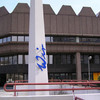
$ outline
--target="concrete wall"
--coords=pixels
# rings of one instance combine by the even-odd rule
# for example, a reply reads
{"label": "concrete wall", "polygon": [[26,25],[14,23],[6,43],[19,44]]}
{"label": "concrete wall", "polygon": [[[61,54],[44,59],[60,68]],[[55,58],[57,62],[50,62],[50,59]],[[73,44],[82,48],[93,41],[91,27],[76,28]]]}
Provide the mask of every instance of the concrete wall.
{"label": "concrete wall", "polygon": [[22,97],[0,97],[0,100],[73,100],[73,96],[71,95],[67,96],[30,96],[24,97],[26,96]]}

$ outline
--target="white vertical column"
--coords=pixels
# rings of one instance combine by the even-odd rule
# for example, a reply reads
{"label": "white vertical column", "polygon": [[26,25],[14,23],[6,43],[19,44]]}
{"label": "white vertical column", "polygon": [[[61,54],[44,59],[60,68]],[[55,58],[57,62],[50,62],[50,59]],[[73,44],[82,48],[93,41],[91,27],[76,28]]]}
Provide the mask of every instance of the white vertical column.
{"label": "white vertical column", "polygon": [[[43,7],[42,0],[31,0],[30,15],[30,19],[29,34],[29,59],[28,74],[28,82],[31,83],[48,83],[48,74],[47,70],[46,55],[46,46],[45,39],[44,24],[43,9]],[[49,87],[46,86],[31,86],[31,90],[33,88],[40,88],[44,89]],[[49,92],[37,92],[39,93],[34,93],[37,94],[49,94]]]}

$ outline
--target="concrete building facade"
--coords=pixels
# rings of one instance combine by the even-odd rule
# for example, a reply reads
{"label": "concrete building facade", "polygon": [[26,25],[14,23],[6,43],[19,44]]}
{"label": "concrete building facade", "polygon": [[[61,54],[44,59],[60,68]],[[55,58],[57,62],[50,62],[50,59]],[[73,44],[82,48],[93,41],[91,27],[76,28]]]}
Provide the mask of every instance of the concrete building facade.
{"label": "concrete building facade", "polygon": [[[90,65],[91,79],[94,79],[95,74],[99,74],[100,70],[100,19],[99,15],[97,16],[96,16],[90,7],[83,7],[79,14],[77,16],[71,6],[62,6],[62,7],[57,15],[54,12],[50,6],[51,5],[44,5],[44,14],[45,32],[47,52],[48,66],[48,71],[49,79],[76,79],[81,80],[81,79],[85,80],[88,79],[88,57],[92,55],[92,59],[90,61]],[[28,66],[28,51],[29,31],[29,9],[30,9],[28,5],[23,3],[23,4],[19,3],[16,7],[12,13],[9,13],[5,7],[1,7],[0,10],[0,84],[2,85],[6,82],[18,80],[27,80]]]}

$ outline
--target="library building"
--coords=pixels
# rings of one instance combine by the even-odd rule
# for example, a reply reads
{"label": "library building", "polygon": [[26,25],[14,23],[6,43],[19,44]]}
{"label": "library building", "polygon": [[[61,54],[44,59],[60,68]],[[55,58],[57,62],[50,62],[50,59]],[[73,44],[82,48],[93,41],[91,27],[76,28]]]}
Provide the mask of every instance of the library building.
{"label": "library building", "polygon": [[[64,80],[62,79],[71,80],[88,80],[88,74],[90,74],[90,79],[93,80],[97,80],[99,75],[100,75],[100,16],[99,12],[96,16],[91,7],[82,7],[84,8],[80,9],[80,12],[77,16],[76,14],[71,6],[62,6],[57,15],[53,10],[50,5],[43,5],[44,13],[45,36],[47,53],[47,57],[48,77],[50,79],[57,79]],[[16,80],[28,80],[28,56],[29,28],[29,18],[30,12],[29,14],[30,7],[25,3],[19,3],[15,8],[12,13],[9,13],[5,7],[1,7],[0,10],[0,86],[2,86],[7,82],[13,82]]]}

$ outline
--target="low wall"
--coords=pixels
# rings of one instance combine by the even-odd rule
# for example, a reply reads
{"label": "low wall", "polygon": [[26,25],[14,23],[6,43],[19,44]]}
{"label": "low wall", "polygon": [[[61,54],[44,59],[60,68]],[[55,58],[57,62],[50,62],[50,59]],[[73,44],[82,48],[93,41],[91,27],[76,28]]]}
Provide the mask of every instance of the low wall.
{"label": "low wall", "polygon": [[21,97],[23,96],[17,97],[0,97],[0,100],[73,100],[73,96],[72,95],[64,96],[66,95],[60,96],[56,95],[54,96],[25,96]]}

